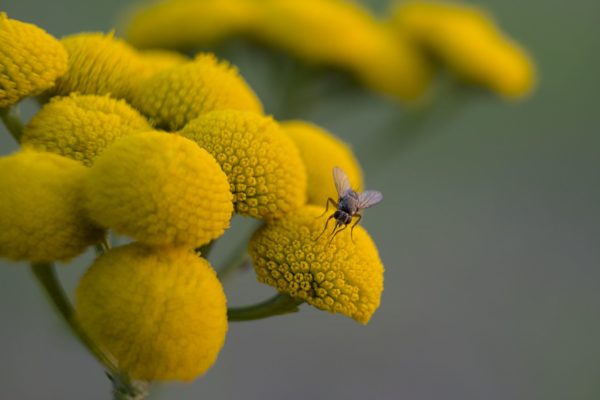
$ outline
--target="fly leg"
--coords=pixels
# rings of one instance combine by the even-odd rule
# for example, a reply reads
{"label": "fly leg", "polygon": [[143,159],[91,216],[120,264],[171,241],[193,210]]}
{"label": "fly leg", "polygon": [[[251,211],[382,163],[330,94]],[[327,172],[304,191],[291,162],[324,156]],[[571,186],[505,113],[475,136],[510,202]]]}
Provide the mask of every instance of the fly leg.
{"label": "fly leg", "polygon": [[[324,228],[322,232],[314,239],[315,241],[319,239],[325,232],[326,231],[330,220],[334,218],[334,217],[333,213],[326,221],[325,227]],[[337,224],[336,227],[337,229]],[[335,232],[335,227],[334,230]]]}
{"label": "fly leg", "polygon": [[336,235],[344,230],[349,226],[347,225],[343,225],[342,229],[336,230],[340,225],[336,225],[336,229],[333,231],[330,239],[328,245],[330,245],[331,244],[333,240]]}
{"label": "fly leg", "polygon": [[351,240],[353,240],[353,230],[355,227],[359,222],[362,218],[362,215],[358,214],[355,214],[355,217],[357,217],[357,220],[352,224],[351,231]]}
{"label": "fly leg", "polygon": [[337,202],[331,198],[328,198],[327,202],[326,203],[326,210],[322,214],[315,218],[316,219],[320,218],[327,213],[328,209],[328,208],[330,204],[334,206],[334,208],[337,208],[338,206]]}

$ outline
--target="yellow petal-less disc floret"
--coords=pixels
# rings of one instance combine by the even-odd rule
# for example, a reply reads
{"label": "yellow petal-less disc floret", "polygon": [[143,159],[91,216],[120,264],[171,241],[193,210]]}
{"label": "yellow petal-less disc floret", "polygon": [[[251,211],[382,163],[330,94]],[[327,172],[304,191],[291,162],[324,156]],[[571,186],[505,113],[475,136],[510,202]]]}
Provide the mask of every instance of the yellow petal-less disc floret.
{"label": "yellow petal-less disc floret", "polygon": [[53,86],[57,78],[65,73],[67,69],[67,52],[59,41],[35,25],[8,18],[6,14],[0,11],[0,108],[8,107],[27,96],[37,94]]}
{"label": "yellow petal-less disc floret", "polygon": [[112,228],[119,233],[131,236],[141,242],[153,245],[176,245],[191,248],[205,244],[221,235],[228,226],[233,209],[227,178],[213,157],[195,143],[180,136],[161,132],[143,132],[124,137],[105,150],[92,167],[85,183],[86,204],[90,217],[102,226]]}
{"label": "yellow petal-less disc floret", "polygon": [[380,304],[380,299],[383,288],[383,267],[376,248],[367,232],[358,225],[354,231],[352,240],[349,228],[335,236],[330,245],[328,234],[316,239],[324,228],[326,216],[317,218],[326,210],[322,207],[306,206],[285,218],[266,225],[258,230],[253,236],[248,247],[259,281],[274,287],[279,291],[306,302],[322,310],[343,314],[361,323],[366,324]]}
{"label": "yellow petal-less disc floret", "polygon": [[76,317],[83,329],[96,344],[115,358],[120,369],[134,379],[148,381],[191,381],[208,370],[215,361],[224,343],[227,327],[226,299],[221,285],[208,262],[188,250],[180,248],[164,248],[154,249],[135,243],[109,251],[97,259],[81,280],[76,293]]}
{"label": "yellow petal-less disc floret", "polygon": [[175,130],[181,129],[186,123],[202,114],[215,110],[232,109],[262,112],[262,106],[259,99],[239,74],[236,69],[225,62],[220,62],[211,54],[200,54],[194,60],[173,68],[158,73],[143,83],[135,93],[133,104],[159,126]]}
{"label": "yellow petal-less disc floret", "polygon": [[101,240],[104,233],[87,219],[81,205],[83,183],[88,170],[77,162],[54,154],[29,150],[25,150],[0,159],[0,187],[2,191],[0,198],[0,256],[15,260],[24,260],[36,262],[67,261],[83,252],[86,247]]}
{"label": "yellow petal-less disc floret", "polygon": [[136,51],[121,39],[116,38],[113,34],[93,33],[80,33],[65,37],[61,40],[69,55],[69,67],[67,73],[58,80],[55,88],[51,91],[51,95],[67,95],[74,91],[83,94],[95,94],[100,95],[109,94],[115,98],[129,99],[133,90],[144,76],[144,68],[143,63]]}
{"label": "yellow petal-less disc floret", "polygon": [[189,61],[189,58],[182,54],[174,51],[164,50],[147,50],[139,53],[144,67],[143,75],[143,79],[149,78],[157,73],[184,63]]}
{"label": "yellow petal-less disc floret", "polygon": [[159,2],[135,11],[127,24],[126,33],[127,40],[138,48],[167,48],[183,50],[209,46],[234,34],[244,31],[256,21],[256,9],[259,3],[253,0],[168,0]]}
{"label": "yellow petal-less disc floret", "polygon": [[288,121],[280,124],[284,131],[292,138],[299,150],[302,159],[306,167],[308,179],[308,203],[322,206],[326,203],[328,198],[338,199],[332,175],[332,171],[335,166],[342,168],[346,173],[354,190],[362,190],[362,175],[360,167],[350,148],[342,141],[330,133],[315,125],[304,121]]}
{"label": "yellow petal-less disc floret", "polygon": [[449,3],[423,2],[408,2],[397,7],[394,12],[393,25],[404,35],[408,35],[416,42],[442,61],[458,75],[469,81],[482,85],[508,98],[519,98],[530,92],[535,83],[535,68],[527,53],[516,43],[504,35],[489,16],[477,8]]}
{"label": "yellow petal-less disc floret", "polygon": [[22,144],[43,151],[47,151],[59,154],[81,162],[87,166],[92,165],[96,157],[107,147],[120,137],[137,132],[150,130],[151,126],[141,115],[123,100],[118,100],[105,96],[72,94],[66,97],[55,97],[40,110],[25,127],[22,139]]}
{"label": "yellow petal-less disc floret", "polygon": [[306,172],[298,151],[292,140],[286,135],[272,118],[251,112],[229,110],[209,113],[192,121],[181,131],[182,135],[195,141],[213,155],[229,179],[236,212],[254,217],[269,219],[279,218],[304,204],[306,200]]}

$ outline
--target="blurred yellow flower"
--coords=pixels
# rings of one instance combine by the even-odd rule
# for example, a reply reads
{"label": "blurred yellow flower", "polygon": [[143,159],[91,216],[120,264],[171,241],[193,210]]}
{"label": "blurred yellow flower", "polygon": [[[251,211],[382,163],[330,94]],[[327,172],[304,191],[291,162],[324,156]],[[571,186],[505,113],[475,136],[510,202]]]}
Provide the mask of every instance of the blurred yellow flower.
{"label": "blurred yellow flower", "polygon": [[37,94],[53,86],[57,78],[65,73],[67,69],[67,52],[59,41],[35,25],[8,18],[5,12],[0,12],[0,42],[2,47],[0,53],[0,109],[16,103],[24,97]]}
{"label": "blurred yellow flower", "polygon": [[195,141],[215,157],[227,175],[234,198],[234,203],[236,212],[258,218],[272,219],[281,217],[304,204],[306,200],[306,172],[298,151],[292,140],[284,133],[273,119],[253,112],[229,110],[208,113],[192,121],[181,131],[182,135]]}
{"label": "blurred yellow flower", "polygon": [[67,73],[58,80],[55,88],[51,91],[51,95],[65,95],[75,92],[83,94],[95,94],[100,95],[109,94],[113,97],[129,99],[133,90],[144,76],[144,65],[138,53],[126,43],[112,34],[94,33],[79,33],[65,37],[61,40],[69,55],[69,67]]}
{"label": "blurred yellow flower", "polygon": [[152,130],[150,124],[135,110],[122,100],[117,100],[106,96],[72,94],[66,97],[55,97],[40,110],[24,128],[22,140],[23,146],[30,147],[43,151],[47,151],[59,154],[81,162],[87,166],[92,165],[96,157],[107,147],[120,137],[136,132]]}
{"label": "blurred yellow flower", "polygon": [[125,136],[106,149],[93,165],[85,183],[86,204],[90,217],[100,225],[130,236],[143,243],[154,245],[174,245],[192,248],[205,244],[220,236],[228,226],[233,209],[227,178],[212,156],[193,142],[178,135],[159,132],[145,132]]}
{"label": "blurred yellow flower", "polygon": [[164,50],[147,50],[139,52],[144,68],[143,75],[143,79],[149,78],[159,72],[184,63],[189,61],[189,58],[182,54],[174,51]]}
{"label": "blurred yellow flower", "polygon": [[400,34],[409,36],[426,50],[446,64],[458,75],[468,80],[486,87],[508,98],[515,98],[523,96],[530,92],[536,81],[534,66],[528,54],[516,43],[505,36],[495,24],[492,18],[480,10],[470,6],[447,3],[427,2],[410,2],[399,6],[394,10],[393,23]]}
{"label": "blurred yellow flower", "polygon": [[134,46],[140,48],[167,48],[184,50],[197,48],[214,44],[234,34],[243,31],[253,24],[256,18],[256,9],[260,2],[252,0],[168,0],[159,2],[147,7],[140,7],[132,12],[126,27],[126,38]]}
{"label": "blurred yellow flower", "polygon": [[86,218],[82,208],[82,189],[87,169],[77,162],[54,154],[27,150],[0,158],[0,187],[2,191],[0,198],[0,256],[15,260],[25,260],[35,262],[68,261],[83,252],[86,247],[101,240],[103,236],[103,231],[96,227]]}
{"label": "blurred yellow flower", "polygon": [[274,287],[279,291],[302,300],[322,310],[342,314],[352,318],[361,323],[366,324],[380,304],[380,299],[383,288],[383,267],[374,244],[366,231],[358,225],[354,231],[352,240],[349,228],[337,235],[330,244],[326,234],[315,240],[323,229],[326,217],[317,218],[326,210],[322,207],[306,206],[301,209],[261,228],[253,236],[248,247],[259,281]]}
{"label": "blurred yellow flower", "polygon": [[162,248],[154,249],[135,243],[123,247],[112,249],[97,259],[81,280],[76,293],[76,319],[92,340],[117,360],[119,368],[134,379],[149,381],[191,381],[207,371],[215,361],[224,343],[227,330],[226,299],[221,285],[208,262],[188,250],[180,248]]}
{"label": "blurred yellow flower", "polygon": [[281,123],[281,127],[292,139],[300,151],[300,155],[306,167],[308,179],[307,189],[308,203],[323,206],[329,197],[337,200],[338,196],[335,187],[332,175],[332,171],[335,166],[342,168],[348,176],[352,187],[356,190],[362,190],[362,173],[360,167],[349,146],[332,134],[313,124],[302,121],[289,121]]}
{"label": "blurred yellow flower", "polygon": [[135,93],[133,100],[134,105],[159,126],[175,130],[181,129],[186,123],[202,114],[215,110],[232,109],[253,111],[262,113],[262,105],[257,96],[238,73],[237,69],[223,61],[219,62],[213,54],[200,54],[194,60],[160,72],[143,82]]}

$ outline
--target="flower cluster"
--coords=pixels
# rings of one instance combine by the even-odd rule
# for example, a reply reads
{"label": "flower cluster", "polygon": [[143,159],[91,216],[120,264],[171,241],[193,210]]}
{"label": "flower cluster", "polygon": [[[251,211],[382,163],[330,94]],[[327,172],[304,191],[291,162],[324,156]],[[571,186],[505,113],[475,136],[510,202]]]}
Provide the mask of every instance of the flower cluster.
{"label": "flower cluster", "polygon": [[[275,287],[280,295],[367,323],[377,308],[383,288],[383,267],[369,234],[361,227],[335,236],[316,239],[326,220],[314,218],[323,212],[327,198],[336,198],[331,172],[335,165],[345,169],[354,190],[362,189],[362,171],[350,148],[333,134],[304,121],[279,122],[264,113],[261,102],[234,67],[205,52],[191,58],[169,51],[138,51],[113,34],[79,33],[57,40],[35,26],[12,20],[2,13],[0,17],[0,37],[11,43],[25,43],[0,52],[7,76],[1,75],[1,107],[12,105],[24,97],[40,94],[41,108],[16,136],[23,147],[14,154],[0,157],[0,257],[51,268],[54,261],[68,262],[95,244],[99,254],[77,287],[75,317],[69,320],[129,378],[148,381],[193,380],[213,365],[224,343],[228,325],[228,310],[222,285],[206,257],[206,249],[228,229],[233,213],[264,221],[248,244],[259,281]],[[222,25],[222,34],[247,21],[244,9]],[[238,2],[207,2],[202,6],[220,15]],[[129,238],[131,243],[110,249],[108,238],[115,233]]]}
{"label": "flower cluster", "polygon": [[485,87],[507,98],[519,98],[529,93],[535,82],[535,71],[531,61],[524,50],[505,36],[485,13],[469,6],[431,1],[413,1],[393,6],[384,18],[379,19],[358,4],[345,0],[229,0],[224,2],[213,0],[198,2],[187,0],[164,0],[130,15],[126,35],[133,45],[142,48],[191,48],[211,45],[230,37],[243,35],[266,45],[283,51],[308,63],[336,67],[348,71],[366,86],[376,91],[404,100],[414,100],[423,96],[431,85],[435,63],[441,63],[465,80]]}

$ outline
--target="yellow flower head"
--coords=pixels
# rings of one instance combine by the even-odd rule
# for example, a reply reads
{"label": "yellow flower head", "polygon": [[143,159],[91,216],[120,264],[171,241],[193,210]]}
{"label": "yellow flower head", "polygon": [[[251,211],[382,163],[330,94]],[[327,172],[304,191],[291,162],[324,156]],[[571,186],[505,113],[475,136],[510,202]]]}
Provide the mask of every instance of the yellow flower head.
{"label": "yellow flower head", "polygon": [[326,217],[318,218],[324,211],[323,207],[307,206],[285,218],[266,225],[258,230],[253,236],[248,247],[259,281],[274,287],[279,291],[302,300],[322,310],[343,314],[365,325],[379,306],[383,285],[383,267],[374,244],[366,231],[359,226],[354,229],[352,240],[349,228],[338,234],[329,245],[329,235],[324,235],[316,239],[323,230]]}
{"label": "yellow flower head", "polygon": [[356,190],[362,190],[362,175],[360,167],[350,148],[344,142],[318,126],[302,121],[289,121],[280,124],[282,128],[292,139],[300,151],[300,155],[306,167],[308,179],[308,203],[323,206],[329,198],[337,199],[338,195],[336,191],[332,175],[332,171],[335,166],[342,168],[348,176],[352,187]]}
{"label": "yellow flower head", "polygon": [[76,293],[76,318],[89,337],[117,360],[119,368],[135,379],[147,381],[191,381],[208,370],[215,361],[224,343],[227,327],[226,299],[221,285],[207,261],[182,248],[151,248],[135,243],[109,251],[97,259],[81,280]]}
{"label": "yellow flower head", "polygon": [[88,170],[77,162],[54,154],[25,150],[12,155],[0,158],[0,187],[2,191],[0,198],[0,256],[15,260],[24,260],[36,262],[67,261],[83,252],[86,247],[102,239],[103,232],[88,221],[81,207],[83,182]]}
{"label": "yellow flower head", "polygon": [[147,50],[139,53],[144,67],[143,75],[143,79],[149,78],[159,72],[185,63],[189,61],[189,58],[182,54],[174,51],[164,50]]}
{"label": "yellow flower head", "polygon": [[209,113],[192,121],[182,130],[181,134],[195,141],[215,157],[227,175],[234,198],[235,212],[253,217],[270,219],[279,218],[304,204],[306,199],[306,172],[297,148],[292,141],[272,118],[251,112],[228,110]]}
{"label": "yellow flower head", "polygon": [[92,165],[96,157],[107,147],[120,137],[137,132],[150,130],[151,126],[139,113],[122,100],[116,100],[107,96],[73,94],[66,97],[55,97],[40,110],[25,127],[22,142],[24,146],[30,146],[36,149],[56,153],[81,162],[87,166]]}
{"label": "yellow flower head", "polygon": [[61,43],[53,37],[35,25],[8,18],[5,12],[0,12],[0,42],[2,47],[0,53],[0,108],[4,108],[16,103],[24,97],[37,94],[53,86],[57,78],[65,73],[67,69],[67,53]]}
{"label": "yellow flower head", "polygon": [[139,48],[164,48],[191,49],[212,45],[234,34],[243,31],[253,24],[256,18],[256,8],[258,2],[251,0],[166,0],[136,11],[132,16],[126,28],[126,38],[133,45]]}
{"label": "yellow flower head", "polygon": [[502,33],[491,18],[477,8],[446,3],[424,2],[411,2],[399,6],[394,12],[394,24],[399,31],[409,36],[428,51],[445,63],[457,74],[466,79],[484,86],[506,97],[513,98],[525,95],[531,90],[535,82],[535,71],[532,61],[524,50]]}
{"label": "yellow flower head", "polygon": [[131,236],[141,242],[152,245],[179,245],[191,248],[205,244],[221,235],[228,226],[233,209],[227,178],[211,155],[191,141],[177,135],[158,132],[145,132],[125,136],[106,149],[94,164],[85,183],[86,204],[90,217],[102,226],[112,228],[117,232]]}
{"label": "yellow flower head", "polygon": [[262,106],[259,99],[239,74],[236,69],[225,62],[220,62],[211,54],[200,54],[194,60],[158,73],[144,82],[135,93],[133,104],[159,126],[175,130],[181,129],[186,123],[202,114],[215,110],[232,109],[253,111],[262,113]]}
{"label": "yellow flower head", "polygon": [[82,94],[95,94],[100,95],[109,94],[113,97],[128,99],[134,88],[144,76],[144,68],[143,63],[136,51],[123,41],[117,38],[113,34],[91,33],[80,33],[63,38],[62,42],[69,55],[69,67],[67,73],[58,80],[52,95],[66,95],[72,92],[78,92]]}

